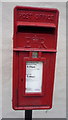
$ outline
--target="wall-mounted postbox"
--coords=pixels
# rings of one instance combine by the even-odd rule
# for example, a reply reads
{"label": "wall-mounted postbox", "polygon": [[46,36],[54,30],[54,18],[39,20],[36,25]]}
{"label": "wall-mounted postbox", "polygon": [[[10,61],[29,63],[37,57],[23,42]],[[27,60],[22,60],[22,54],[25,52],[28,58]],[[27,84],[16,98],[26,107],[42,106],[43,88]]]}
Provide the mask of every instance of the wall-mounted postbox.
{"label": "wall-mounted postbox", "polygon": [[48,109],[52,108],[53,89],[54,83],[55,64],[57,48],[57,39],[58,21],[58,17],[59,13],[57,9],[38,8],[28,7],[21,7],[17,6],[14,10],[14,26],[13,45],[13,109],[17,110],[21,110],[40,109]]}

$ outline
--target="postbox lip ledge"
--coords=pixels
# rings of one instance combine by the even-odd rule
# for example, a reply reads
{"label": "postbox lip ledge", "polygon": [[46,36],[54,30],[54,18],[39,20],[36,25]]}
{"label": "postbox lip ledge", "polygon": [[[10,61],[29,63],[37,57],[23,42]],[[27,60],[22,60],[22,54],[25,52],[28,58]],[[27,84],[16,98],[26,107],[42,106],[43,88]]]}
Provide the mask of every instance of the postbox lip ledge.
{"label": "postbox lip ledge", "polygon": [[26,48],[28,49],[22,48],[13,48],[13,51],[18,51],[16,52],[21,51],[27,51],[25,52],[29,51],[34,52],[32,51],[37,51],[40,52],[38,51],[45,52],[57,52],[57,50],[55,49],[39,49],[35,48],[37,49],[33,48],[30,49]]}
{"label": "postbox lip ledge", "polygon": [[31,106],[28,107],[27,105],[25,108],[25,106],[21,107],[20,106],[16,107],[18,106],[13,106],[13,109],[16,110],[43,110],[48,109],[52,109],[52,105],[50,106],[36,106],[38,107],[34,106],[35,107]]}
{"label": "postbox lip ledge", "polygon": [[47,8],[43,7],[45,8],[40,7],[36,7],[26,6],[15,6],[14,8],[14,12],[16,9],[24,9],[37,10],[46,11],[50,12],[48,11],[53,12],[57,12],[59,15],[59,10],[56,8],[51,8],[45,7]]}
{"label": "postbox lip ledge", "polygon": [[[39,27],[44,27],[48,28],[46,27],[52,28],[56,28],[56,25],[53,23],[46,23],[34,22],[29,23],[31,22],[27,22],[17,21],[17,26],[26,26]],[[40,23],[40,24],[39,25],[39,23]]]}

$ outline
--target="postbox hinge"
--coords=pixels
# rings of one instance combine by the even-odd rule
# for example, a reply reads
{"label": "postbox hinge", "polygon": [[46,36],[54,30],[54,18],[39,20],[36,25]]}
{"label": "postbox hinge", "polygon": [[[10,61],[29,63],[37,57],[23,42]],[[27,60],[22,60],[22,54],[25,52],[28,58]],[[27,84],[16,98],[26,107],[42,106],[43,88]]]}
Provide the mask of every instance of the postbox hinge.
{"label": "postbox hinge", "polygon": [[18,87],[16,90],[16,96],[18,99]]}
{"label": "postbox hinge", "polygon": [[18,87],[16,90],[16,95],[18,98]]}
{"label": "postbox hinge", "polygon": [[17,102],[17,107],[18,105],[18,87],[16,90],[16,94]]}

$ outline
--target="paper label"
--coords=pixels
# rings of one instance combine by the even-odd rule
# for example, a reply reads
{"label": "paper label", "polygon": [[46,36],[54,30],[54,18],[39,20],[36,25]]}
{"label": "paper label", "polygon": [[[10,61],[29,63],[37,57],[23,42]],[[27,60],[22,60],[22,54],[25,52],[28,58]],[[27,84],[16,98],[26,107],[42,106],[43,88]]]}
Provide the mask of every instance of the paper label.
{"label": "paper label", "polygon": [[42,92],[42,71],[43,67],[42,69],[43,65],[43,62],[38,62],[28,61],[30,62],[26,62],[26,93],[31,93]]}

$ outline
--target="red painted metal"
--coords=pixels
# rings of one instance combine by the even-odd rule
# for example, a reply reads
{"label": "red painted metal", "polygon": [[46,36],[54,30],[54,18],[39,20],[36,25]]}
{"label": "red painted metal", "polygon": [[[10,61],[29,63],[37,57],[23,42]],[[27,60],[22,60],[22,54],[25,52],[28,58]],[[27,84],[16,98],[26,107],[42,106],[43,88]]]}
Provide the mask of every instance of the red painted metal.
{"label": "red painted metal", "polygon": [[[18,6],[14,8],[14,26],[13,45],[13,98],[12,103],[13,109],[18,110],[23,110],[42,109],[51,109],[52,107],[53,90],[54,86],[55,65],[57,48],[57,42],[58,24],[58,19],[59,13],[57,9],[47,8],[43,8],[25,7]],[[43,66],[42,87],[42,92],[40,93],[25,93],[25,89],[26,77],[25,79],[26,73],[26,62],[29,61],[41,61],[43,62]],[[32,58],[32,53],[33,51],[37,51],[38,53],[38,57],[36,58]]]}

